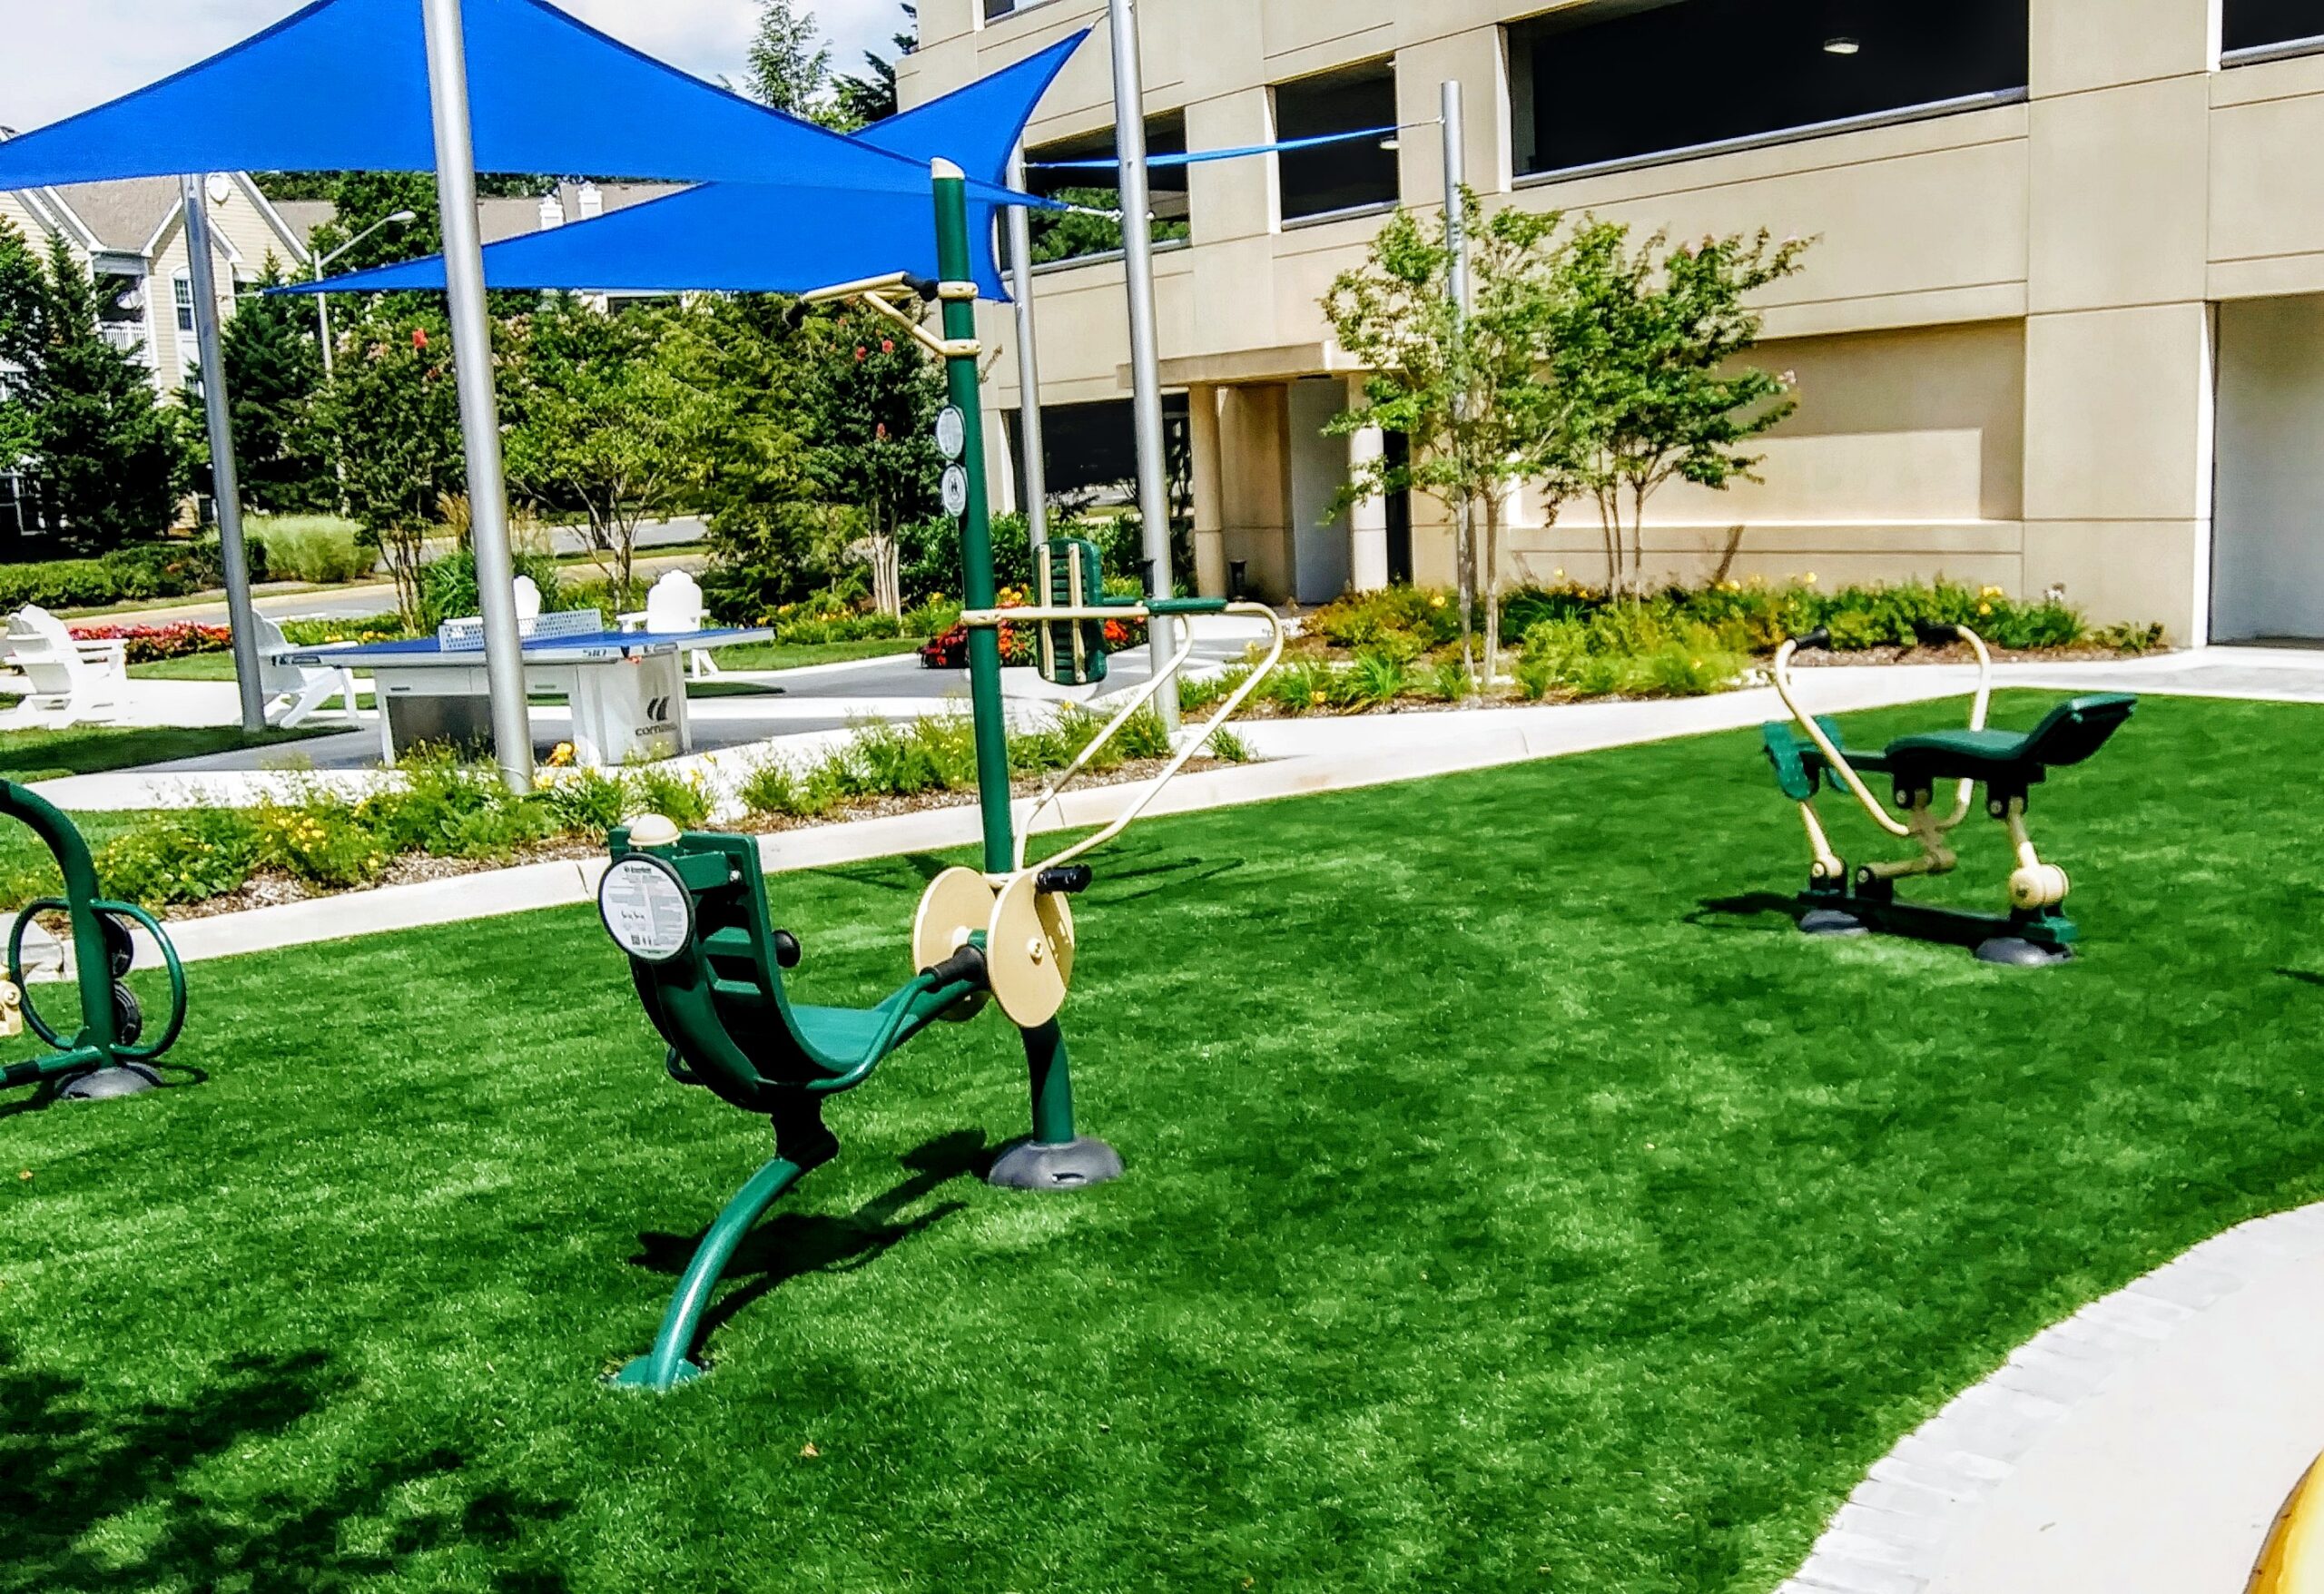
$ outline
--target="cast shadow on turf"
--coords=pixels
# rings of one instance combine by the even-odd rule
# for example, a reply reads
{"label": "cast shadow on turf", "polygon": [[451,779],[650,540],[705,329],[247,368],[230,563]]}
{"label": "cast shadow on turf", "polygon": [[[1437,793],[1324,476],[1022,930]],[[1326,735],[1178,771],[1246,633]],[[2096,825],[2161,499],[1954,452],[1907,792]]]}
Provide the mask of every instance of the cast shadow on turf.
{"label": "cast shadow on turf", "polygon": [[[0,1122],[23,1113],[44,1111],[60,1099],[63,1089],[73,1082],[72,1077],[43,1079],[27,1094],[0,1102]],[[209,1080],[208,1071],[196,1066],[156,1059],[140,1065],[163,1076],[161,1087],[167,1089],[202,1085]]]}
{"label": "cast shadow on turf", "polygon": [[[896,1244],[966,1208],[964,1201],[946,1201],[901,1222],[898,1215],[955,1179],[985,1172],[994,1155],[980,1130],[962,1129],[939,1136],[899,1158],[912,1175],[849,1214],[838,1215],[781,1211],[763,1221],[745,1237],[723,1274],[726,1279],[747,1278],[705,1312],[692,1355],[701,1362],[700,1348],[726,1323],[785,1282],[811,1273],[855,1271],[879,1258]],[[653,1231],[640,1235],[641,1252],[630,1259],[633,1265],[674,1277],[683,1274],[708,1229],[686,1236]]]}
{"label": "cast shadow on turf", "polygon": [[1754,891],[1734,896],[1701,900],[1696,910],[1686,915],[1683,922],[1699,927],[1763,931],[1772,927],[1726,921],[1760,919],[1768,915],[1779,915],[1796,928],[1807,910],[1795,898],[1768,891]]}
{"label": "cast shadow on turf", "polygon": [[[424,1503],[458,1493],[427,1489],[428,1481],[464,1471],[467,1458],[452,1449],[323,1471],[290,1488],[225,1498],[201,1478],[206,1463],[231,1461],[255,1441],[281,1441],[357,1385],[323,1351],[239,1354],[208,1375],[185,1402],[122,1402],[116,1389],[27,1365],[0,1345],[0,1519],[8,1524],[7,1553],[0,1561],[0,1594],[235,1587],[261,1590],[350,1588],[374,1579],[427,1579],[438,1557],[478,1549],[517,1563],[497,1574],[493,1589],[517,1594],[560,1594],[570,1586],[561,1572],[525,1553],[527,1536],[566,1513],[570,1506],[493,1488],[443,1508]],[[126,1534],[97,1530],[126,1518],[134,1523]],[[373,1548],[350,1548],[350,1536],[369,1540]]]}

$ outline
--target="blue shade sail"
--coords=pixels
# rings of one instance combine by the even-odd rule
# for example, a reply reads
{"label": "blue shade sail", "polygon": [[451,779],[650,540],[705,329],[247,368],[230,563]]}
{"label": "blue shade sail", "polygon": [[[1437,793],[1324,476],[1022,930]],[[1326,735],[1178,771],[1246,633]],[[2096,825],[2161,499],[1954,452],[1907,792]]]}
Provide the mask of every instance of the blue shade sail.
{"label": "blue shade sail", "polygon": [[[838,192],[783,185],[719,183],[699,187],[598,218],[498,242],[482,251],[487,282],[493,288],[643,292],[801,290],[900,271],[931,279],[937,275],[933,212],[924,185],[919,193]],[[1009,155],[1044,93],[1086,32],[954,93],[861,131],[854,141],[901,156],[923,174],[931,158],[951,159],[971,179],[1000,183]],[[445,276],[440,255],[281,289],[282,292],[441,290]],[[970,235],[989,241],[978,252],[974,279],[984,297],[1006,298],[992,250],[994,202],[970,198]]]}
{"label": "blue shade sail", "polygon": [[[421,0],[319,0],[220,54],[108,103],[0,143],[0,191],[113,179],[227,170],[435,170]],[[854,141],[710,85],[597,32],[542,0],[463,0],[476,161],[479,170],[697,182],[777,180],[791,186],[926,195],[926,165]]]}

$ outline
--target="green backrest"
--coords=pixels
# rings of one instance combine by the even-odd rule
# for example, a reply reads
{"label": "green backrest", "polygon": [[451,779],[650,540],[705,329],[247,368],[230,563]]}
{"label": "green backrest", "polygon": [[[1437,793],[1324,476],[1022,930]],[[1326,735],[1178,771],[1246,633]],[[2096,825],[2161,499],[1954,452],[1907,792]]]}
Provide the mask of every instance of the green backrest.
{"label": "green backrest", "polygon": [[[1035,549],[1035,601],[1051,606],[1088,607],[1104,602],[1102,555],[1096,544],[1083,537],[1055,537]],[[1106,678],[1108,650],[1103,620],[1043,621],[1037,628],[1037,666],[1043,678],[1059,685],[1085,685]]]}
{"label": "green backrest", "polygon": [[[694,902],[694,941],[686,951],[663,964],[631,959],[638,993],[657,1028],[695,1076],[719,1096],[753,1111],[768,1110],[767,1093],[839,1070],[803,1042],[784,989],[757,844],[752,837],[689,831],[665,857],[676,869]],[[631,851],[625,830],[611,838],[615,860]]]}
{"label": "green backrest", "polygon": [[2131,715],[2137,703],[2135,695],[2106,694],[2078,696],[2054,707],[2026,738],[2024,757],[2044,767],[2060,767],[2079,763],[2094,754]]}

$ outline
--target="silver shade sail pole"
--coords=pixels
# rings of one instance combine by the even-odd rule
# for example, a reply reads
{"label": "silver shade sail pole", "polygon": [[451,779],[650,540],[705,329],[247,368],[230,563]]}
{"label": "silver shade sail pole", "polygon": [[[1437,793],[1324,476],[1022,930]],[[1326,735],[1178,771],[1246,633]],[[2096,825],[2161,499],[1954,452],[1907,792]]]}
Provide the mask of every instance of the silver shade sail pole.
{"label": "silver shade sail pole", "polygon": [[[1155,596],[1171,595],[1170,524],[1158,362],[1151,233],[1151,209],[1144,123],[1142,70],[1133,0],[1109,0],[1117,153],[1128,307],[1138,498],[1146,558]],[[1176,621],[1157,616],[1149,622],[1149,666],[1157,675],[1167,673],[1176,651]],[[1175,736],[1180,722],[1177,692],[1167,687],[1157,694],[1154,703],[1166,729]]]}
{"label": "silver shade sail pole", "polygon": [[505,477],[492,365],[477,205],[473,137],[460,0],[424,0],[424,18],[448,309],[451,326],[495,752],[502,778],[513,792],[532,790],[534,762],[509,542]]}
{"label": "silver shade sail pole", "polygon": [[[1465,164],[1462,89],[1459,80],[1444,80],[1441,85],[1441,125],[1444,196],[1445,238],[1449,254],[1448,288],[1454,313],[1456,334],[1463,329],[1471,304],[1469,252],[1464,208]],[[1473,605],[1480,590],[1490,590],[1490,584],[1473,566],[1473,507],[1465,490],[1457,499],[1455,516],[1456,561],[1462,576],[1460,598],[1464,605]],[[1462,401],[1457,395],[1465,393],[1466,373],[1460,375],[1456,388],[1456,404]]]}
{"label": "silver shade sail pole", "polygon": [[[1019,448],[1024,487],[1024,510],[1030,544],[1037,548],[1047,539],[1045,459],[1033,299],[1029,215],[1024,207],[1011,204],[1003,212],[1017,343],[1017,360],[1020,391]],[[1011,153],[1006,180],[1009,188],[1025,192],[1026,166],[1024,147],[1021,141]]]}
{"label": "silver shade sail pole", "polygon": [[260,660],[244,539],[224,369],[212,248],[202,175],[187,173],[181,179],[189,276],[209,448],[241,727],[248,733],[265,728],[265,696],[260,678]]}

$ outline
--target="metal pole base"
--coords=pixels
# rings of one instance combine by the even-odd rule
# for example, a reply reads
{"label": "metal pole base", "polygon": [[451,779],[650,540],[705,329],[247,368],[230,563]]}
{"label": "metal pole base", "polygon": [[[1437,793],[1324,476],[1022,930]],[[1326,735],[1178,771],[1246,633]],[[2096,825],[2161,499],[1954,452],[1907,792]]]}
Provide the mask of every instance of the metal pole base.
{"label": "metal pole base", "polygon": [[996,1187],[1044,1191],[1073,1189],[1111,1181],[1122,1176],[1125,1167],[1118,1154],[1104,1141],[1093,1137],[1080,1136],[1062,1143],[1040,1144],[1029,1137],[1012,1142],[1000,1153],[986,1176],[986,1183]]}
{"label": "metal pole base", "polygon": [[59,1098],[73,1100],[103,1100],[137,1095],[160,1087],[162,1082],[157,1071],[142,1064],[129,1063],[98,1069],[76,1077],[58,1090]]}
{"label": "metal pole base", "polygon": [[1815,909],[1805,913],[1798,920],[1798,928],[1805,933],[1820,936],[1862,937],[1871,934],[1869,928],[1855,915],[1833,909]]}
{"label": "metal pole base", "polygon": [[2047,946],[2019,937],[2004,936],[1988,939],[1974,949],[1974,955],[1977,961],[2011,967],[2034,968],[2051,966],[2073,960],[2073,952],[2068,946]]}

